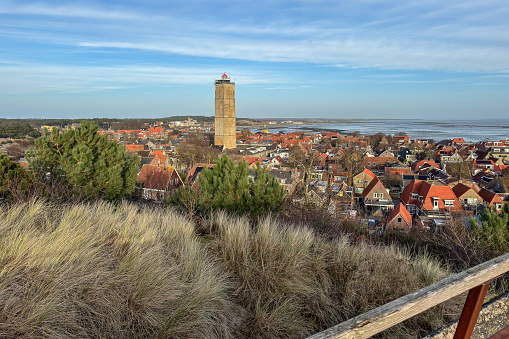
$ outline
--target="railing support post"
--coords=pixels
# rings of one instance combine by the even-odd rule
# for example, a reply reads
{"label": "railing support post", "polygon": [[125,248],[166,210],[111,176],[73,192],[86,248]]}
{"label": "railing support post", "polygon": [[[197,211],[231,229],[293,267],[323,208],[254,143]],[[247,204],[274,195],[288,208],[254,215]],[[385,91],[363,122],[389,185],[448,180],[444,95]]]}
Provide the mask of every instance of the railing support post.
{"label": "railing support post", "polygon": [[471,337],[486,295],[490,285],[490,280],[470,290],[463,309],[455,334],[454,339],[468,339]]}

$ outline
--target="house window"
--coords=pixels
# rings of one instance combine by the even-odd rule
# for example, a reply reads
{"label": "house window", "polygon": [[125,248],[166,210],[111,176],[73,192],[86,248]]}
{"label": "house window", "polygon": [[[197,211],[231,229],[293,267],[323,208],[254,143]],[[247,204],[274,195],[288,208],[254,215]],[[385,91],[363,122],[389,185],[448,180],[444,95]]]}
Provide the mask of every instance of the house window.
{"label": "house window", "polygon": [[495,208],[497,211],[502,209],[502,204],[498,203],[496,205],[495,203]]}
{"label": "house window", "polygon": [[383,198],[383,193],[374,193],[374,197],[375,199],[380,198],[380,199]]}
{"label": "house window", "polygon": [[358,184],[362,184],[364,182],[362,180],[358,180],[357,182]]}
{"label": "house window", "polygon": [[445,200],[444,198],[444,206],[447,207],[454,207],[454,200]]}
{"label": "house window", "polygon": [[402,219],[403,218],[398,218],[397,221],[399,223],[401,223]]}
{"label": "house window", "polygon": [[418,199],[418,194],[416,193],[411,193],[411,199]]}

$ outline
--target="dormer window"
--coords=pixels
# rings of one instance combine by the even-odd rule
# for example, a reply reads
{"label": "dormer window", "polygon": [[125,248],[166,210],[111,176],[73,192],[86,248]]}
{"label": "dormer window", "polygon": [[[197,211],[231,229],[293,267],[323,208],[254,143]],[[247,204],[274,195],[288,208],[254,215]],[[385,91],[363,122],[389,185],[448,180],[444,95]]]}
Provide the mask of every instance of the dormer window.
{"label": "dormer window", "polygon": [[437,210],[439,207],[439,197],[432,197],[431,200],[432,198],[433,205],[433,209]]}
{"label": "dormer window", "polygon": [[454,200],[444,199],[444,206],[447,207],[454,207]]}

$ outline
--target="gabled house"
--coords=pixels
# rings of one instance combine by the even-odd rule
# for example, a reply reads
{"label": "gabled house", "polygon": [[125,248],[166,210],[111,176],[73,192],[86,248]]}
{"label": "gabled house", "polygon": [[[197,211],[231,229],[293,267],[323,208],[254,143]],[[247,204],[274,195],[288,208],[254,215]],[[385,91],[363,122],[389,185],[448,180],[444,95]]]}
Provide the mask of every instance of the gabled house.
{"label": "gabled house", "polygon": [[281,169],[271,169],[268,171],[269,175],[276,178],[280,184],[286,191],[289,194],[293,193],[293,191],[295,187],[294,182],[292,176],[292,172],[291,170]]}
{"label": "gabled house", "polygon": [[412,217],[405,207],[403,203],[399,203],[391,212],[389,216],[387,221],[386,232],[387,233],[395,231],[400,231],[398,230],[409,232],[412,228]]}
{"label": "gabled house", "polygon": [[137,184],[140,186],[138,187],[142,192],[142,197],[145,199],[149,199],[158,201],[162,201],[167,198],[168,194],[179,187],[185,185],[174,167],[157,166],[149,165],[144,165],[138,175]]}
{"label": "gabled house", "polygon": [[465,140],[462,138],[455,138],[451,141],[451,145],[459,144],[460,145],[465,144]]}
{"label": "gabled house", "polygon": [[364,204],[365,206],[375,208],[379,208],[383,210],[387,210],[392,209],[393,205],[392,199],[388,191],[380,180],[375,176],[364,190],[363,192]]}
{"label": "gabled house", "polygon": [[454,193],[460,202],[460,203],[465,210],[472,210],[476,209],[479,204],[481,204],[483,199],[470,187],[461,183],[456,184],[452,189]]}
{"label": "gabled house", "polygon": [[415,180],[404,188],[404,189],[400,196],[400,200],[405,206],[409,213],[413,215],[435,215],[442,213],[464,211],[458,199],[451,188],[449,186],[437,185],[433,185],[427,182],[427,181]]}
{"label": "gabled house", "polygon": [[394,135],[392,139],[394,144],[409,144],[410,142],[410,137],[408,136],[398,136]]}
{"label": "gabled house", "polygon": [[484,201],[484,205],[487,206],[494,208],[499,214],[502,210],[502,208],[504,203],[502,199],[496,194],[486,189],[482,189],[479,191],[479,195]]}
{"label": "gabled house", "polygon": [[486,185],[486,188],[492,191],[497,194],[501,195],[502,196],[508,196],[509,194],[509,182],[505,181],[504,181],[502,177],[497,176]]}
{"label": "gabled house", "polygon": [[330,192],[330,198],[329,209],[337,212],[346,211],[351,211],[353,204],[353,192],[352,187],[347,186],[346,182],[343,182],[339,184],[332,184]]}
{"label": "gabled house", "polygon": [[415,159],[415,155],[407,148],[404,148],[398,153],[398,157],[399,161],[404,162],[413,162],[417,159]]}
{"label": "gabled house", "polygon": [[200,163],[196,163],[188,172],[185,181],[186,185],[188,185],[194,189],[197,189],[197,181],[201,172],[205,167],[211,170],[211,168],[212,170],[214,165],[212,164]]}
{"label": "gabled house", "polygon": [[509,160],[509,146],[507,146],[497,145],[490,148],[490,154],[494,157],[505,161]]}
{"label": "gabled house", "polygon": [[382,157],[388,157],[392,158],[394,157],[394,153],[389,151],[390,150],[384,150],[377,156]]}
{"label": "gabled house", "polygon": [[370,169],[383,169],[387,166],[391,166],[396,164],[400,164],[398,158],[392,157],[365,157],[363,161],[363,166]]}
{"label": "gabled house", "polygon": [[353,177],[353,182],[354,194],[362,196],[362,194],[364,190],[375,177],[375,174],[365,167],[364,170],[358,174]]}
{"label": "gabled house", "polygon": [[488,169],[484,169],[474,175],[472,179],[479,184],[480,187],[485,187],[488,185],[497,177],[495,173]]}
{"label": "gabled house", "polygon": [[413,172],[416,173],[420,173],[421,171],[430,167],[434,167],[438,169],[440,168],[434,161],[430,160],[422,160],[413,164],[412,169]]}

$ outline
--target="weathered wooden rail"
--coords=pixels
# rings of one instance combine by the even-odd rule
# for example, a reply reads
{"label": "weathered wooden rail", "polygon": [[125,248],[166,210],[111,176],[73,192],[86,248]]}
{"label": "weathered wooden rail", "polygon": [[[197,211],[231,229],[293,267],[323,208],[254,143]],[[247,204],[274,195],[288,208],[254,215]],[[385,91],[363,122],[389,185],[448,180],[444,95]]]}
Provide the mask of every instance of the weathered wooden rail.
{"label": "weathered wooden rail", "polygon": [[[454,339],[470,338],[490,284],[492,280],[509,271],[509,253],[503,255],[447,278],[360,315],[307,338],[310,339],[368,338],[408,319],[464,292],[469,291],[456,331]],[[509,326],[490,337],[492,339],[509,338]]]}

